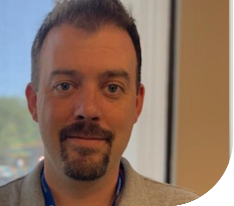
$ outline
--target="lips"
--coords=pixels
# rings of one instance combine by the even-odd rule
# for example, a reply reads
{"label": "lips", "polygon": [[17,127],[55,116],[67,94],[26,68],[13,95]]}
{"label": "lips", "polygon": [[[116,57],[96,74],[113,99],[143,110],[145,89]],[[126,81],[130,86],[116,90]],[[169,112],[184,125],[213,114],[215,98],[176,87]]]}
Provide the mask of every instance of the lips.
{"label": "lips", "polygon": [[96,141],[94,140],[99,141],[104,141],[105,139],[98,137],[91,137],[77,136],[68,136],[67,139],[69,138],[74,139],[81,139],[83,140]]}
{"label": "lips", "polygon": [[103,146],[109,143],[106,139],[105,139],[101,137],[93,136],[70,136],[70,135],[65,138],[67,139],[64,139],[64,144],[68,144],[69,145],[73,148],[81,147],[84,148],[96,148],[94,149],[100,148],[98,149],[105,147]]}

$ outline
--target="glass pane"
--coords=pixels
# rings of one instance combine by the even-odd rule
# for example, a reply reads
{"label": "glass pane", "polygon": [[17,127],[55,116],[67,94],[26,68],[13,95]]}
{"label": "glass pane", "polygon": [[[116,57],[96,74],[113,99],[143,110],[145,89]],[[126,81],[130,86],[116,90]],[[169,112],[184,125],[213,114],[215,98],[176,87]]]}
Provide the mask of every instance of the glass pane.
{"label": "glass pane", "polygon": [[30,80],[30,52],[32,43],[34,39],[35,35],[45,16],[52,8],[54,3],[53,0],[42,0],[38,1],[24,0],[9,0],[5,1],[0,1],[0,186],[31,171],[39,161],[43,154],[43,149],[37,124],[32,119],[28,111],[24,93],[26,85]]}

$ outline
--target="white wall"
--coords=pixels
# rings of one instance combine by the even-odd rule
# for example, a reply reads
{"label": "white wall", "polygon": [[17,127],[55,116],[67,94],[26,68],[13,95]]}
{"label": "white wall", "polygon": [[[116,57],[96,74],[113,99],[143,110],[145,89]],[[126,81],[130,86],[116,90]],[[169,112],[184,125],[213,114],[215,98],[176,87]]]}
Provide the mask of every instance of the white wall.
{"label": "white wall", "polygon": [[133,167],[140,173],[149,177],[160,181],[164,181],[165,173],[166,147],[167,99],[168,68],[169,28],[170,6],[170,0],[122,0],[126,7],[132,11],[133,16],[136,20],[137,25],[140,33],[143,55],[142,77],[142,81],[146,88],[146,93],[143,111],[140,118],[133,131],[129,145],[123,156],[127,158],[131,162]]}

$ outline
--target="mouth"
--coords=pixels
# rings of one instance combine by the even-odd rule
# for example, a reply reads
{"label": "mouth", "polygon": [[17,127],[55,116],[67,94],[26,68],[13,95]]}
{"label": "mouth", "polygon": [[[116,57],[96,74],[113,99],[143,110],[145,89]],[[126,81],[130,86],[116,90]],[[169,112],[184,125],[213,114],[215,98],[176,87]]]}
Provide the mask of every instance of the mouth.
{"label": "mouth", "polygon": [[100,148],[104,146],[107,142],[106,139],[101,138],[99,137],[83,136],[68,136],[65,141],[67,141],[69,144],[74,145],[81,147],[85,147]]}
{"label": "mouth", "polygon": [[68,136],[67,139],[77,139],[91,141],[104,141],[105,139],[98,137],[93,137],[79,136]]}

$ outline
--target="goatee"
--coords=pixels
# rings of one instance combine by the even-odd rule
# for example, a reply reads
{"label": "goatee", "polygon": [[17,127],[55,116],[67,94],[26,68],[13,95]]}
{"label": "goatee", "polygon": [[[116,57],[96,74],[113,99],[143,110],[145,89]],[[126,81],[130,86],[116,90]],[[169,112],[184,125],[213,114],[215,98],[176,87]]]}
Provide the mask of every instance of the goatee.
{"label": "goatee", "polygon": [[[61,130],[59,134],[60,139],[60,143],[61,149],[60,154],[62,166],[64,173],[70,178],[81,181],[93,181],[98,179],[104,176],[107,170],[109,164],[111,152],[112,144],[114,140],[114,133],[108,130],[102,129],[99,124],[91,122],[79,122],[72,125],[66,127]],[[66,140],[74,135],[78,137],[90,137],[95,136],[106,142],[106,147],[102,150],[95,148],[68,144]]]}

